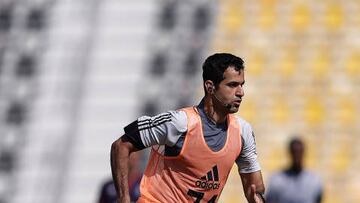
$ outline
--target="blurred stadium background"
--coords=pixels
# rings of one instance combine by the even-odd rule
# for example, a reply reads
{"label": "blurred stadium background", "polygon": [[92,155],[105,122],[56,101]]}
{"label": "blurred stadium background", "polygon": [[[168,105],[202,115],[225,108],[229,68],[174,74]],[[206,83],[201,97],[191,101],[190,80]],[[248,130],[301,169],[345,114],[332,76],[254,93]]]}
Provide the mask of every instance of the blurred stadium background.
{"label": "blurred stadium background", "polygon": [[[152,115],[167,110],[195,104],[200,100],[203,92],[201,82],[201,63],[207,55],[216,52],[230,52],[243,57],[246,62],[246,95],[239,114],[251,122],[254,128],[265,181],[271,173],[287,165],[286,144],[292,135],[299,134],[304,138],[308,147],[307,166],[320,174],[325,184],[325,203],[360,203],[360,155],[360,36],[360,2],[351,0],[295,1],[278,0],[256,1],[247,0],[193,1],[148,0],[144,1],[104,0],[0,0],[0,203],[83,203],[96,202],[101,183],[110,176],[109,153],[111,143],[123,133],[122,127],[142,114]],[[241,183],[235,167],[219,202],[243,202]]]}

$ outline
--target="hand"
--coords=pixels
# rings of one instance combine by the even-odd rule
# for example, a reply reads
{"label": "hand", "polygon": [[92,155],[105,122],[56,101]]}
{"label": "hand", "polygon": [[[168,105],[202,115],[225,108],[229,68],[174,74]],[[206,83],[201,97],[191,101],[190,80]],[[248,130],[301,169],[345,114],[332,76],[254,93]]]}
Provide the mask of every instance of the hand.
{"label": "hand", "polygon": [[260,194],[256,192],[256,186],[257,185],[253,184],[251,186],[251,193],[250,198],[251,196],[250,203],[265,203],[263,199],[260,195]]}

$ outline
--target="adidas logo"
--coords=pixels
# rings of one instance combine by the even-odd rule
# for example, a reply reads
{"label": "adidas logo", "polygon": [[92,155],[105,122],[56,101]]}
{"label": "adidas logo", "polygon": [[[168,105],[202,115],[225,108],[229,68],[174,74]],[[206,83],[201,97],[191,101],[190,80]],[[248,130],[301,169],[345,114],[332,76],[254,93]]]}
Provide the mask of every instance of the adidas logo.
{"label": "adidas logo", "polygon": [[196,187],[197,187],[208,190],[213,189],[218,189],[220,185],[219,180],[219,176],[217,166],[215,165],[208,173],[207,171],[207,175],[203,176],[198,180],[195,183]]}

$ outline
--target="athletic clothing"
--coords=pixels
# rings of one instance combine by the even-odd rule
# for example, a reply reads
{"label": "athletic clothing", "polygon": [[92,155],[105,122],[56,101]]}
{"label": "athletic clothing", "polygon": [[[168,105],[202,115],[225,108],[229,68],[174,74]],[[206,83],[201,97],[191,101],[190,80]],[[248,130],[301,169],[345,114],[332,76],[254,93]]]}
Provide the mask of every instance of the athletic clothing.
{"label": "athletic clothing", "polygon": [[[181,150],[186,136],[187,129],[187,115],[182,109],[177,111],[169,111],[153,117],[143,116],[124,128],[125,134],[122,138],[129,141],[135,146],[140,149],[156,145],[165,145],[165,156],[177,156]],[[234,117],[241,127],[241,131],[242,149],[239,155],[235,161],[239,169],[240,173],[252,173],[261,169],[258,161],[257,160],[256,145],[253,131],[251,125],[243,119],[238,117]],[[214,153],[222,149],[227,139],[227,130],[228,126],[226,123],[220,124],[215,124],[209,119],[204,110],[204,103],[202,100],[199,105],[196,107],[201,119],[203,131],[203,135],[207,144]]]}
{"label": "athletic clothing", "polygon": [[320,202],[322,195],[322,184],[320,178],[315,174],[309,171],[305,170],[298,173],[290,170],[286,170],[277,173],[272,176],[269,181],[266,198],[268,203],[316,203]]}
{"label": "athletic clothing", "polygon": [[150,156],[149,161],[140,185],[141,195],[137,203],[154,202],[192,202],[216,202],[225,184],[231,169],[241,150],[241,128],[236,118],[232,115],[228,115],[227,121],[228,123],[227,133],[228,135],[224,145],[221,150],[215,152],[209,148],[204,139],[202,123],[198,111],[193,107],[189,107],[182,110],[187,115],[187,132],[183,143],[181,152],[176,156],[169,157],[160,153],[156,147],[153,147]]}

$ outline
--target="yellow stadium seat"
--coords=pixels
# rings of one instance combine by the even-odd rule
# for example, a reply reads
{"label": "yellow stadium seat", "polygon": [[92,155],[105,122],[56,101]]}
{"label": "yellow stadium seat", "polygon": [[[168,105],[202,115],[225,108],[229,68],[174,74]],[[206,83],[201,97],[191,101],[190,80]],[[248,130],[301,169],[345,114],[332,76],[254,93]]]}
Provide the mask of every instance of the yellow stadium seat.
{"label": "yellow stadium seat", "polygon": [[360,51],[354,51],[347,57],[345,67],[346,67],[346,71],[347,75],[351,78],[359,78],[360,76]]}
{"label": "yellow stadium seat", "polygon": [[218,40],[217,42],[216,40],[212,46],[214,47],[213,50],[216,50],[218,52],[224,52],[231,53],[235,53],[236,47],[235,43],[232,43],[227,41],[221,40],[223,41]]}
{"label": "yellow stadium seat", "polygon": [[261,28],[266,31],[272,29],[276,24],[276,12],[275,8],[276,4],[276,0],[269,0],[267,1],[260,1],[259,3],[261,4],[260,11],[258,19],[258,22]]}
{"label": "yellow stadium seat", "polygon": [[[289,162],[289,158],[288,158],[284,147],[280,148],[280,147],[276,148],[272,148],[269,152],[265,161],[264,159],[262,163],[263,164],[265,165],[267,170],[272,171],[276,171],[285,166]],[[277,144],[276,146],[278,146]]]}
{"label": "yellow stadium seat", "polygon": [[350,159],[350,153],[349,146],[341,146],[337,148],[334,155],[333,155],[331,167],[335,174],[344,173],[349,169]]}
{"label": "yellow stadium seat", "polygon": [[283,124],[289,121],[290,115],[290,108],[288,102],[284,97],[278,95],[276,96],[275,96],[272,102],[273,102],[270,108],[271,120],[273,122],[277,124]]}
{"label": "yellow stadium seat", "polygon": [[339,29],[343,24],[344,18],[344,14],[342,6],[342,4],[338,3],[329,3],[331,4],[327,4],[327,7],[325,13],[325,22],[324,20],[325,26],[329,29],[327,30],[335,31]]}
{"label": "yellow stadium seat", "polygon": [[292,26],[295,31],[302,31],[306,30],[309,26],[311,15],[309,5],[305,4],[298,4],[294,6],[293,11],[291,18],[291,22]]}
{"label": "yellow stadium seat", "polygon": [[284,55],[280,60],[279,72],[284,79],[291,78],[294,74],[296,70],[297,60],[297,56],[294,49],[289,49],[291,50],[287,50]]}
{"label": "yellow stadium seat", "polygon": [[308,98],[305,104],[303,112],[304,112],[304,116],[305,120],[308,125],[313,127],[322,123],[323,122],[326,115],[325,114],[325,107],[322,100],[319,98],[312,96]]}
{"label": "yellow stadium seat", "polygon": [[237,34],[237,33],[242,25],[244,20],[243,13],[240,8],[239,3],[233,2],[234,3],[229,3],[224,5],[224,13],[220,21],[220,27],[222,27],[224,28],[226,33],[230,33]]}
{"label": "yellow stadium seat", "polygon": [[258,49],[253,49],[255,50],[252,50],[251,54],[248,59],[248,60],[247,64],[251,67],[248,69],[247,68],[247,73],[250,75],[258,76],[262,74],[264,69],[265,63],[265,56],[263,52]]}
{"label": "yellow stadium seat", "polygon": [[312,73],[316,80],[319,80],[324,79],[324,75],[325,76],[329,73],[330,65],[330,59],[329,52],[327,48],[320,48],[315,55],[312,62],[312,65],[311,69]]}
{"label": "yellow stadium seat", "polygon": [[337,120],[342,126],[348,127],[352,125],[356,125],[358,120],[357,107],[355,99],[349,95],[345,96],[342,96],[338,98],[337,104],[335,108],[335,112]]}

